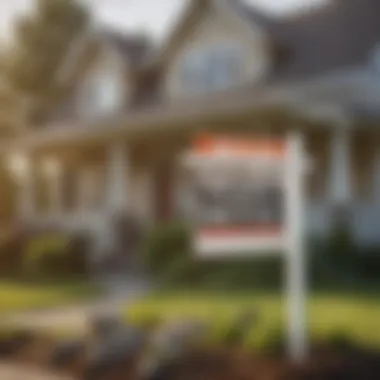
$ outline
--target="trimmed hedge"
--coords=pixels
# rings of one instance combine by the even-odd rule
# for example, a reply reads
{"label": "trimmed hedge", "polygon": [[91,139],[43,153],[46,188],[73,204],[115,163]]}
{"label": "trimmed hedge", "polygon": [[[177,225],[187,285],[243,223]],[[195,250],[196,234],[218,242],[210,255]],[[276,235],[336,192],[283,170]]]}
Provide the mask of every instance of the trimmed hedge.
{"label": "trimmed hedge", "polygon": [[176,222],[170,222],[158,226],[149,231],[144,240],[142,250],[143,262],[147,270],[155,277],[160,279],[164,279],[169,282],[186,277],[192,265],[192,258],[190,246],[191,243],[189,229],[183,224]]}
{"label": "trimmed hedge", "polygon": [[75,236],[55,231],[29,231],[15,230],[3,235],[0,239],[0,274],[5,277],[24,277],[29,278],[40,277],[51,277],[84,275],[88,273],[87,260],[87,254],[89,247],[89,241],[87,237],[82,235]]}
{"label": "trimmed hedge", "polygon": [[[191,229],[183,223],[175,222],[159,224],[149,232],[144,240],[143,256],[146,267],[161,283],[172,286],[177,284],[219,289],[244,288],[278,288],[283,282],[285,257],[282,253],[245,259],[233,259],[218,261],[209,261],[197,259],[192,251],[191,242]],[[369,281],[378,281],[378,276],[380,272],[380,249],[372,248],[372,250],[359,249],[355,244],[349,231],[343,228],[337,228],[325,242],[309,236],[307,247],[308,278],[313,287],[337,286],[351,283],[363,285]]]}
{"label": "trimmed hedge", "polygon": [[68,243],[68,238],[60,234],[53,233],[51,234],[42,235],[32,238],[26,248],[23,264],[23,272],[28,275],[37,275],[62,274],[65,270],[65,259],[66,247]]}
{"label": "trimmed hedge", "polygon": [[[125,313],[125,319],[134,325],[144,327],[153,323],[187,320],[203,321],[208,328],[205,341],[212,345],[227,346],[236,344],[235,336],[237,332],[239,343],[247,347],[267,353],[276,353],[283,350],[286,344],[287,328],[284,310],[284,298],[270,294],[241,296],[233,294],[218,293],[209,295],[185,295],[171,296],[158,296],[146,299],[128,307]],[[345,346],[352,342],[376,347],[380,346],[380,336],[377,330],[374,330],[379,312],[379,308],[366,312],[358,309],[362,304],[360,297],[347,300],[342,298],[340,306],[339,300],[332,306],[332,300],[327,296],[311,298],[309,328],[310,339],[315,342],[328,342],[336,346]],[[245,331],[236,331],[236,321],[241,313],[252,309],[257,310],[257,318]],[[373,329],[357,322],[357,317],[366,316]],[[369,306],[372,301],[368,301]]]}
{"label": "trimmed hedge", "polygon": [[282,280],[283,262],[283,255],[258,258],[237,260],[233,259],[219,262],[198,259],[192,250],[191,243],[191,229],[184,224],[177,222],[170,222],[158,225],[147,234],[143,251],[144,264],[151,273],[164,284],[169,285],[178,284],[214,288],[227,288],[265,286],[279,286]]}
{"label": "trimmed hedge", "polygon": [[72,236],[55,232],[44,233],[31,238],[25,251],[23,263],[23,273],[29,276],[49,276],[54,275],[58,276],[65,275],[82,275],[86,274],[87,270],[86,256],[88,248],[85,237],[79,236]]}
{"label": "trimmed hedge", "polygon": [[27,244],[29,237],[28,233],[21,229],[10,229],[12,230],[5,231],[0,238],[0,275],[7,276],[16,274],[21,271],[22,266],[25,248]]}

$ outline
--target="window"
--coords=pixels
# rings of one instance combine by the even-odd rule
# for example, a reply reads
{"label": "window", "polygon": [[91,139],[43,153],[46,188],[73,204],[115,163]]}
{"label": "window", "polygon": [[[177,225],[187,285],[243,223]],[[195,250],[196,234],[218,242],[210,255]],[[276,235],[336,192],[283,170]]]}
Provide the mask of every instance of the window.
{"label": "window", "polygon": [[107,111],[115,109],[119,102],[121,96],[119,82],[113,73],[109,74],[103,73],[100,77],[98,81],[98,87],[97,91],[98,101],[98,105],[101,110]]}
{"label": "window", "polygon": [[237,45],[221,45],[207,48],[189,53],[185,58],[182,68],[182,79],[185,88],[191,91],[198,92],[202,92],[212,90],[219,90],[224,89],[236,82],[240,73],[242,58],[241,46]]}
{"label": "window", "polygon": [[372,68],[373,66],[373,68],[377,73],[380,72],[380,44],[377,44],[371,52],[370,59]]}
{"label": "window", "polygon": [[84,105],[86,114],[92,115],[102,113],[106,113],[114,111],[121,103],[123,95],[122,91],[121,82],[114,73],[110,73],[102,71],[94,73],[90,78],[88,82],[85,85]]}

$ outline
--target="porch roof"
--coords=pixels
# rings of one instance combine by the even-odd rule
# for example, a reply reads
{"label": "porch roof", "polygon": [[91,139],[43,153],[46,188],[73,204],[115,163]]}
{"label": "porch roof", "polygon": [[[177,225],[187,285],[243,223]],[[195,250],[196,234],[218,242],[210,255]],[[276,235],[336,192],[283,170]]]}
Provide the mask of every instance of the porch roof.
{"label": "porch roof", "polygon": [[323,76],[310,81],[294,82],[286,82],[257,87],[255,91],[248,85],[244,88],[240,87],[235,89],[190,100],[177,100],[147,108],[143,108],[94,121],[53,124],[44,129],[31,131],[23,131],[23,135],[2,146],[2,152],[24,148],[35,149],[52,146],[78,145],[115,139],[121,137],[131,138],[155,131],[190,131],[203,124],[217,122],[221,120],[231,120],[240,116],[249,116],[254,117],[264,112],[268,115],[279,112],[285,119],[285,115],[311,121],[326,122],[331,125],[342,120],[360,118],[366,115],[377,118],[375,111],[380,108],[380,73],[374,77],[374,73],[366,68],[359,67]]}

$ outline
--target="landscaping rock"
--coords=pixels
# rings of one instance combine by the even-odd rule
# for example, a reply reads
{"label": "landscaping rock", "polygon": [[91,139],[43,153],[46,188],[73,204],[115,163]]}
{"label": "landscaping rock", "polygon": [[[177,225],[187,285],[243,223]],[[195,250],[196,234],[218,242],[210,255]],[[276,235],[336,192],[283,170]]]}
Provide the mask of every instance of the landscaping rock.
{"label": "landscaping rock", "polygon": [[90,333],[94,338],[98,338],[100,339],[105,338],[110,335],[124,328],[122,319],[115,315],[104,314],[100,315],[92,316],[89,321],[89,327]]}
{"label": "landscaping rock", "polygon": [[85,341],[81,340],[73,340],[69,341],[63,342],[54,347],[49,359],[49,366],[56,369],[59,369],[71,367],[73,363],[83,358],[84,358],[87,345]]}
{"label": "landscaping rock", "polygon": [[119,331],[115,334],[108,336],[100,342],[96,344],[89,356],[85,372],[85,380],[94,380],[99,379],[108,374],[116,372],[125,367],[127,364],[135,361],[143,349],[145,341],[145,334],[140,330],[133,328],[125,328],[124,331]]}
{"label": "landscaping rock", "polygon": [[138,372],[141,377],[147,379],[159,377],[173,371],[173,366],[177,366],[178,361],[186,357],[190,352],[203,343],[209,327],[203,321],[189,320],[183,320],[168,323],[160,327],[151,337],[147,349],[143,354],[138,367]]}
{"label": "landscaping rock", "polygon": [[247,333],[252,326],[256,323],[258,319],[258,314],[253,310],[246,310],[238,315],[229,331],[226,332],[225,341],[226,343],[234,345],[238,345],[242,344]]}
{"label": "landscaping rock", "polygon": [[0,340],[0,357],[4,357],[15,354],[23,349],[29,345],[33,342],[35,337],[33,333],[28,331],[17,331],[12,333],[8,336]]}
{"label": "landscaping rock", "polygon": [[166,353],[172,356],[176,356],[176,357],[202,343],[206,335],[209,330],[209,326],[205,322],[197,320],[181,320],[179,321],[170,322],[161,326],[152,336],[150,345],[152,349],[162,353]]}

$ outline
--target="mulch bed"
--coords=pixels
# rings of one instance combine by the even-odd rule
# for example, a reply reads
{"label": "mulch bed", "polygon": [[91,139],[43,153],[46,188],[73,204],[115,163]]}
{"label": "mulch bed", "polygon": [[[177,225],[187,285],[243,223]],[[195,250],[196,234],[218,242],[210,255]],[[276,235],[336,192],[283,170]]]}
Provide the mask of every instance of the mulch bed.
{"label": "mulch bed", "polygon": [[[301,365],[292,364],[281,354],[263,357],[244,351],[233,349],[215,349],[201,352],[173,365],[165,372],[163,380],[300,380],[380,380],[380,352],[356,348],[336,348],[325,346],[320,346],[313,349],[309,359]],[[49,356],[54,346],[54,341],[47,337],[35,337],[31,339],[19,339],[18,344],[13,344],[9,341],[0,341],[0,360],[4,360],[15,365],[30,365],[40,368],[47,368],[49,363]],[[113,371],[101,377],[96,377],[96,380],[111,380],[134,379],[134,364],[125,362]],[[63,374],[73,375],[77,379],[85,379],[85,360],[82,356],[65,368],[59,371]]]}

